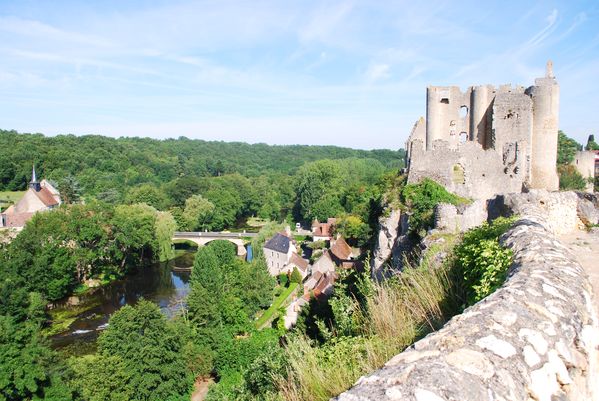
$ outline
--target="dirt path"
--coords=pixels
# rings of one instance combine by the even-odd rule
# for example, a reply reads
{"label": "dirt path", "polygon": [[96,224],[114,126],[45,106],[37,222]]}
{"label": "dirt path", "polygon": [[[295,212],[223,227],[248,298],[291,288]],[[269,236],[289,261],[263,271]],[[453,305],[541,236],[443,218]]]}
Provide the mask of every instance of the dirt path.
{"label": "dirt path", "polygon": [[593,287],[594,297],[594,302],[595,310],[599,312],[599,230],[595,228],[592,232],[578,231],[565,235],[560,236],[560,240],[571,249],[589,276]]}
{"label": "dirt path", "polygon": [[203,401],[206,396],[208,392],[209,386],[215,381],[211,378],[198,378],[194,384],[194,391],[191,397],[191,401]]}

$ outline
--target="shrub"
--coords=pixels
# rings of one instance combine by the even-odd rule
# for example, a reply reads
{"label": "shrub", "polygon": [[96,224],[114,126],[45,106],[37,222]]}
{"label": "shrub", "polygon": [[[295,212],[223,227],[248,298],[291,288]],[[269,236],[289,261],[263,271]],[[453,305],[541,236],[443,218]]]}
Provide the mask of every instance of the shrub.
{"label": "shrub", "polygon": [[449,192],[441,185],[430,179],[426,178],[417,184],[407,184],[401,191],[400,197],[402,202],[412,213],[409,220],[411,232],[418,235],[423,236],[425,231],[433,225],[434,221],[434,207],[439,203],[448,203],[456,205],[469,202],[467,200]]}
{"label": "shrub", "polygon": [[512,251],[501,246],[498,241],[500,235],[504,233],[512,224],[515,219],[498,218],[491,224],[486,223],[465,233],[462,241],[454,250],[455,263],[463,275],[466,304],[471,305],[481,300],[496,290],[505,280],[507,272],[512,260]]}
{"label": "shrub", "polygon": [[317,250],[324,249],[326,246],[326,242],[323,240],[318,240],[320,241],[315,241],[308,244],[308,247],[313,250]]}
{"label": "shrub", "polygon": [[289,281],[289,276],[285,273],[283,273],[278,276],[280,285],[285,287],[288,285]]}
{"label": "shrub", "polygon": [[587,180],[576,170],[575,166],[571,165],[558,165],[559,184],[560,190],[584,190],[587,184]]}
{"label": "shrub", "polygon": [[297,268],[298,267],[294,267],[293,271],[290,276],[290,282],[292,283],[296,283],[301,284],[303,280],[301,274]]}

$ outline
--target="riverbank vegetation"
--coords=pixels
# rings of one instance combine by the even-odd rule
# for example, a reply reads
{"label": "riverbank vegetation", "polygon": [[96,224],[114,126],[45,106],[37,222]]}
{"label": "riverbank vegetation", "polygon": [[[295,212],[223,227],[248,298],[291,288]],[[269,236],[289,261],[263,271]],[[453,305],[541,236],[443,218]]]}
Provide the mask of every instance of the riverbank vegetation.
{"label": "riverbank vegetation", "polygon": [[173,217],[164,212],[158,212],[153,208],[144,204],[114,206],[99,202],[91,202],[86,204],[72,205],[60,208],[50,213],[37,213],[26,225],[16,238],[8,244],[0,254],[0,287],[9,286],[24,293],[35,292],[41,294],[47,301],[55,301],[69,295],[81,284],[90,279],[112,279],[121,277],[134,267],[152,260],[163,260],[170,257],[172,237],[175,225]]}

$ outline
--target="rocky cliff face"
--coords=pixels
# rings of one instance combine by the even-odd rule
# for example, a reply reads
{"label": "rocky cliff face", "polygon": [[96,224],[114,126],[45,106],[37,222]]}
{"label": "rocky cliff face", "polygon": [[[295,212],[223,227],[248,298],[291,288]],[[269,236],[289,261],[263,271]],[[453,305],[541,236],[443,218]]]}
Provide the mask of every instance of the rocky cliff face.
{"label": "rocky cliff face", "polygon": [[377,241],[375,245],[371,262],[371,274],[373,278],[380,279],[383,277],[386,264],[391,260],[395,243],[401,231],[400,222],[402,213],[399,209],[396,210],[390,209],[390,213],[382,215],[379,219],[379,231]]}

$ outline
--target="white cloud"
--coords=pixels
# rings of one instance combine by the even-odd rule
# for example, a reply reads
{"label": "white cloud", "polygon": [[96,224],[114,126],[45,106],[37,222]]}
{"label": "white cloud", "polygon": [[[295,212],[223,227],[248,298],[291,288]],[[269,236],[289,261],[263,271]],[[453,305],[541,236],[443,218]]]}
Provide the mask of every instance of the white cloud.
{"label": "white cloud", "polygon": [[95,35],[84,34],[76,32],[63,30],[39,21],[19,18],[14,16],[0,16],[0,31],[2,31],[18,35],[33,37],[43,40],[54,40],[63,42],[74,43],[96,46],[109,46],[113,45],[109,41],[102,37]]}
{"label": "white cloud", "polygon": [[387,79],[391,77],[390,70],[390,66],[387,64],[371,64],[365,73],[365,77],[368,83],[374,83],[381,80]]}
{"label": "white cloud", "polygon": [[305,42],[318,41],[325,43],[329,43],[334,40],[333,36],[335,31],[344,21],[351,12],[354,6],[351,2],[341,2],[337,4],[328,4],[318,8],[313,12],[309,21],[303,26],[299,28],[298,33],[300,40]]}

